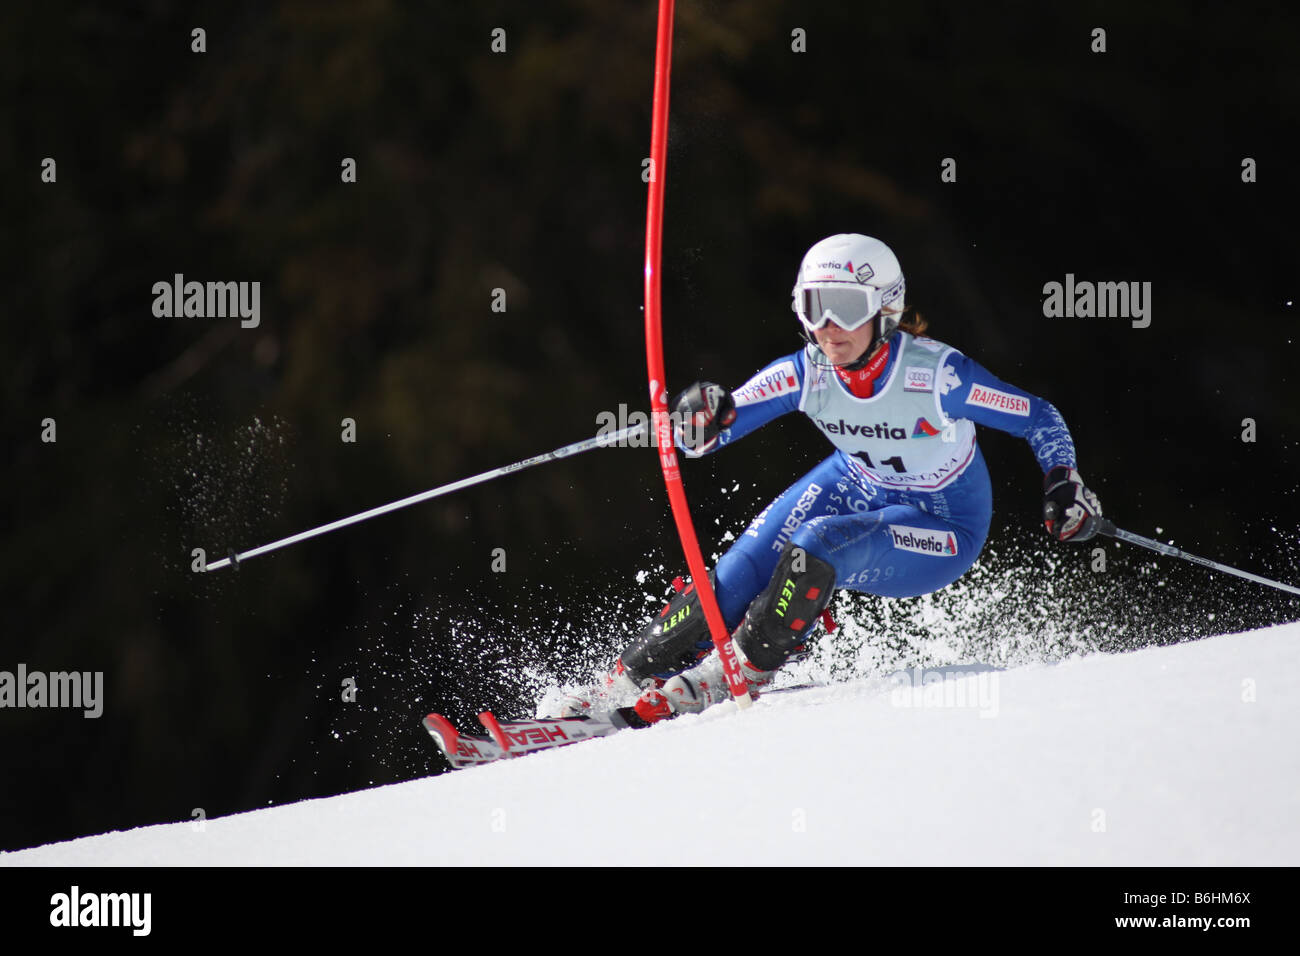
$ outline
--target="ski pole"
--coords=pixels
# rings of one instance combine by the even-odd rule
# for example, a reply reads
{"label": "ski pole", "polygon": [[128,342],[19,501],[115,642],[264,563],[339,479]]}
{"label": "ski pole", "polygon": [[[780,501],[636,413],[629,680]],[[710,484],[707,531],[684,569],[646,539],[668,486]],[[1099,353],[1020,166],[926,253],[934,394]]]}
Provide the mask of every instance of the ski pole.
{"label": "ski pole", "polygon": [[638,436],[646,430],[647,425],[639,424],[624,428],[611,434],[595,436],[516,463],[504,466],[359,513],[226,558],[207,564],[204,570],[213,571],[280,548],[426,500],[481,483],[543,463],[578,454],[600,447],[607,447]]}
{"label": "ski pole", "polygon": [[1099,533],[1143,547],[1169,556],[1183,559],[1211,569],[1227,573],[1300,596],[1300,588],[1275,581],[1185,552],[1179,549],[1116,527],[1112,521],[1101,519]]}

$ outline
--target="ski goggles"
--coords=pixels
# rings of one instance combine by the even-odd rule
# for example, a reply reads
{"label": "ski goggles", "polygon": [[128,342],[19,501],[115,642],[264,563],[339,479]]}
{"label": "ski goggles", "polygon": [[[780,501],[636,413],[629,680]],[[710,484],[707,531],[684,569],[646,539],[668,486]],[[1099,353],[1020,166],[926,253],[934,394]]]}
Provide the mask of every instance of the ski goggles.
{"label": "ski goggles", "polygon": [[845,283],[802,286],[795,290],[794,309],[805,328],[811,333],[822,328],[831,320],[845,331],[853,331],[870,321],[881,311],[883,304],[883,291],[870,285],[856,285]]}

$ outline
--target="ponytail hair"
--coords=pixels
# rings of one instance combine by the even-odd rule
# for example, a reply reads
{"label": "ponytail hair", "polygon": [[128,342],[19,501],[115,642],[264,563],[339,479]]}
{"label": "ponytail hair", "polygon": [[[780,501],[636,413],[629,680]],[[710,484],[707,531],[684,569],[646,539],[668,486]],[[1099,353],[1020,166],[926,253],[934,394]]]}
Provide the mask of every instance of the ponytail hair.
{"label": "ponytail hair", "polygon": [[903,310],[903,315],[898,324],[898,328],[914,336],[923,335],[928,328],[929,323],[920,313],[915,311],[914,307],[909,307]]}

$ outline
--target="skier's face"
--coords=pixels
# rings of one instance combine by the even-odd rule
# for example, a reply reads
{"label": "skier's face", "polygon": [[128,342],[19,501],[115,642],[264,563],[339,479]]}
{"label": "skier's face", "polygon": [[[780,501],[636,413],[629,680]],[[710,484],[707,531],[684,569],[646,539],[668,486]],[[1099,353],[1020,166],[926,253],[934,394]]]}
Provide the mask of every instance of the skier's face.
{"label": "skier's face", "polygon": [[834,365],[846,365],[854,362],[862,356],[869,346],[873,338],[875,322],[869,321],[853,331],[846,331],[833,321],[829,321],[821,328],[816,330],[813,334],[820,349]]}

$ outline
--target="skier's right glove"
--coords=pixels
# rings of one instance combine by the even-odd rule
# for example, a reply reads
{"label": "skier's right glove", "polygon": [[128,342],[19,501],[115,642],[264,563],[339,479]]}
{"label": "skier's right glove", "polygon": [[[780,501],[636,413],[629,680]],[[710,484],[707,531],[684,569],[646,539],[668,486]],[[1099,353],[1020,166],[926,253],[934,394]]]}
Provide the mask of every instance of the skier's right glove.
{"label": "skier's right glove", "polygon": [[736,416],[735,404],[730,393],[722,386],[707,382],[696,382],[676,397],[674,404],[674,421],[678,444],[692,456],[699,456],[715,450],[722,430],[734,423]]}
{"label": "skier's right glove", "polygon": [[1058,465],[1049,470],[1045,477],[1045,495],[1043,509],[1044,522],[1048,533],[1058,541],[1082,542],[1096,536],[1102,522],[1102,510],[1096,495],[1085,487],[1077,471],[1065,465]]}

